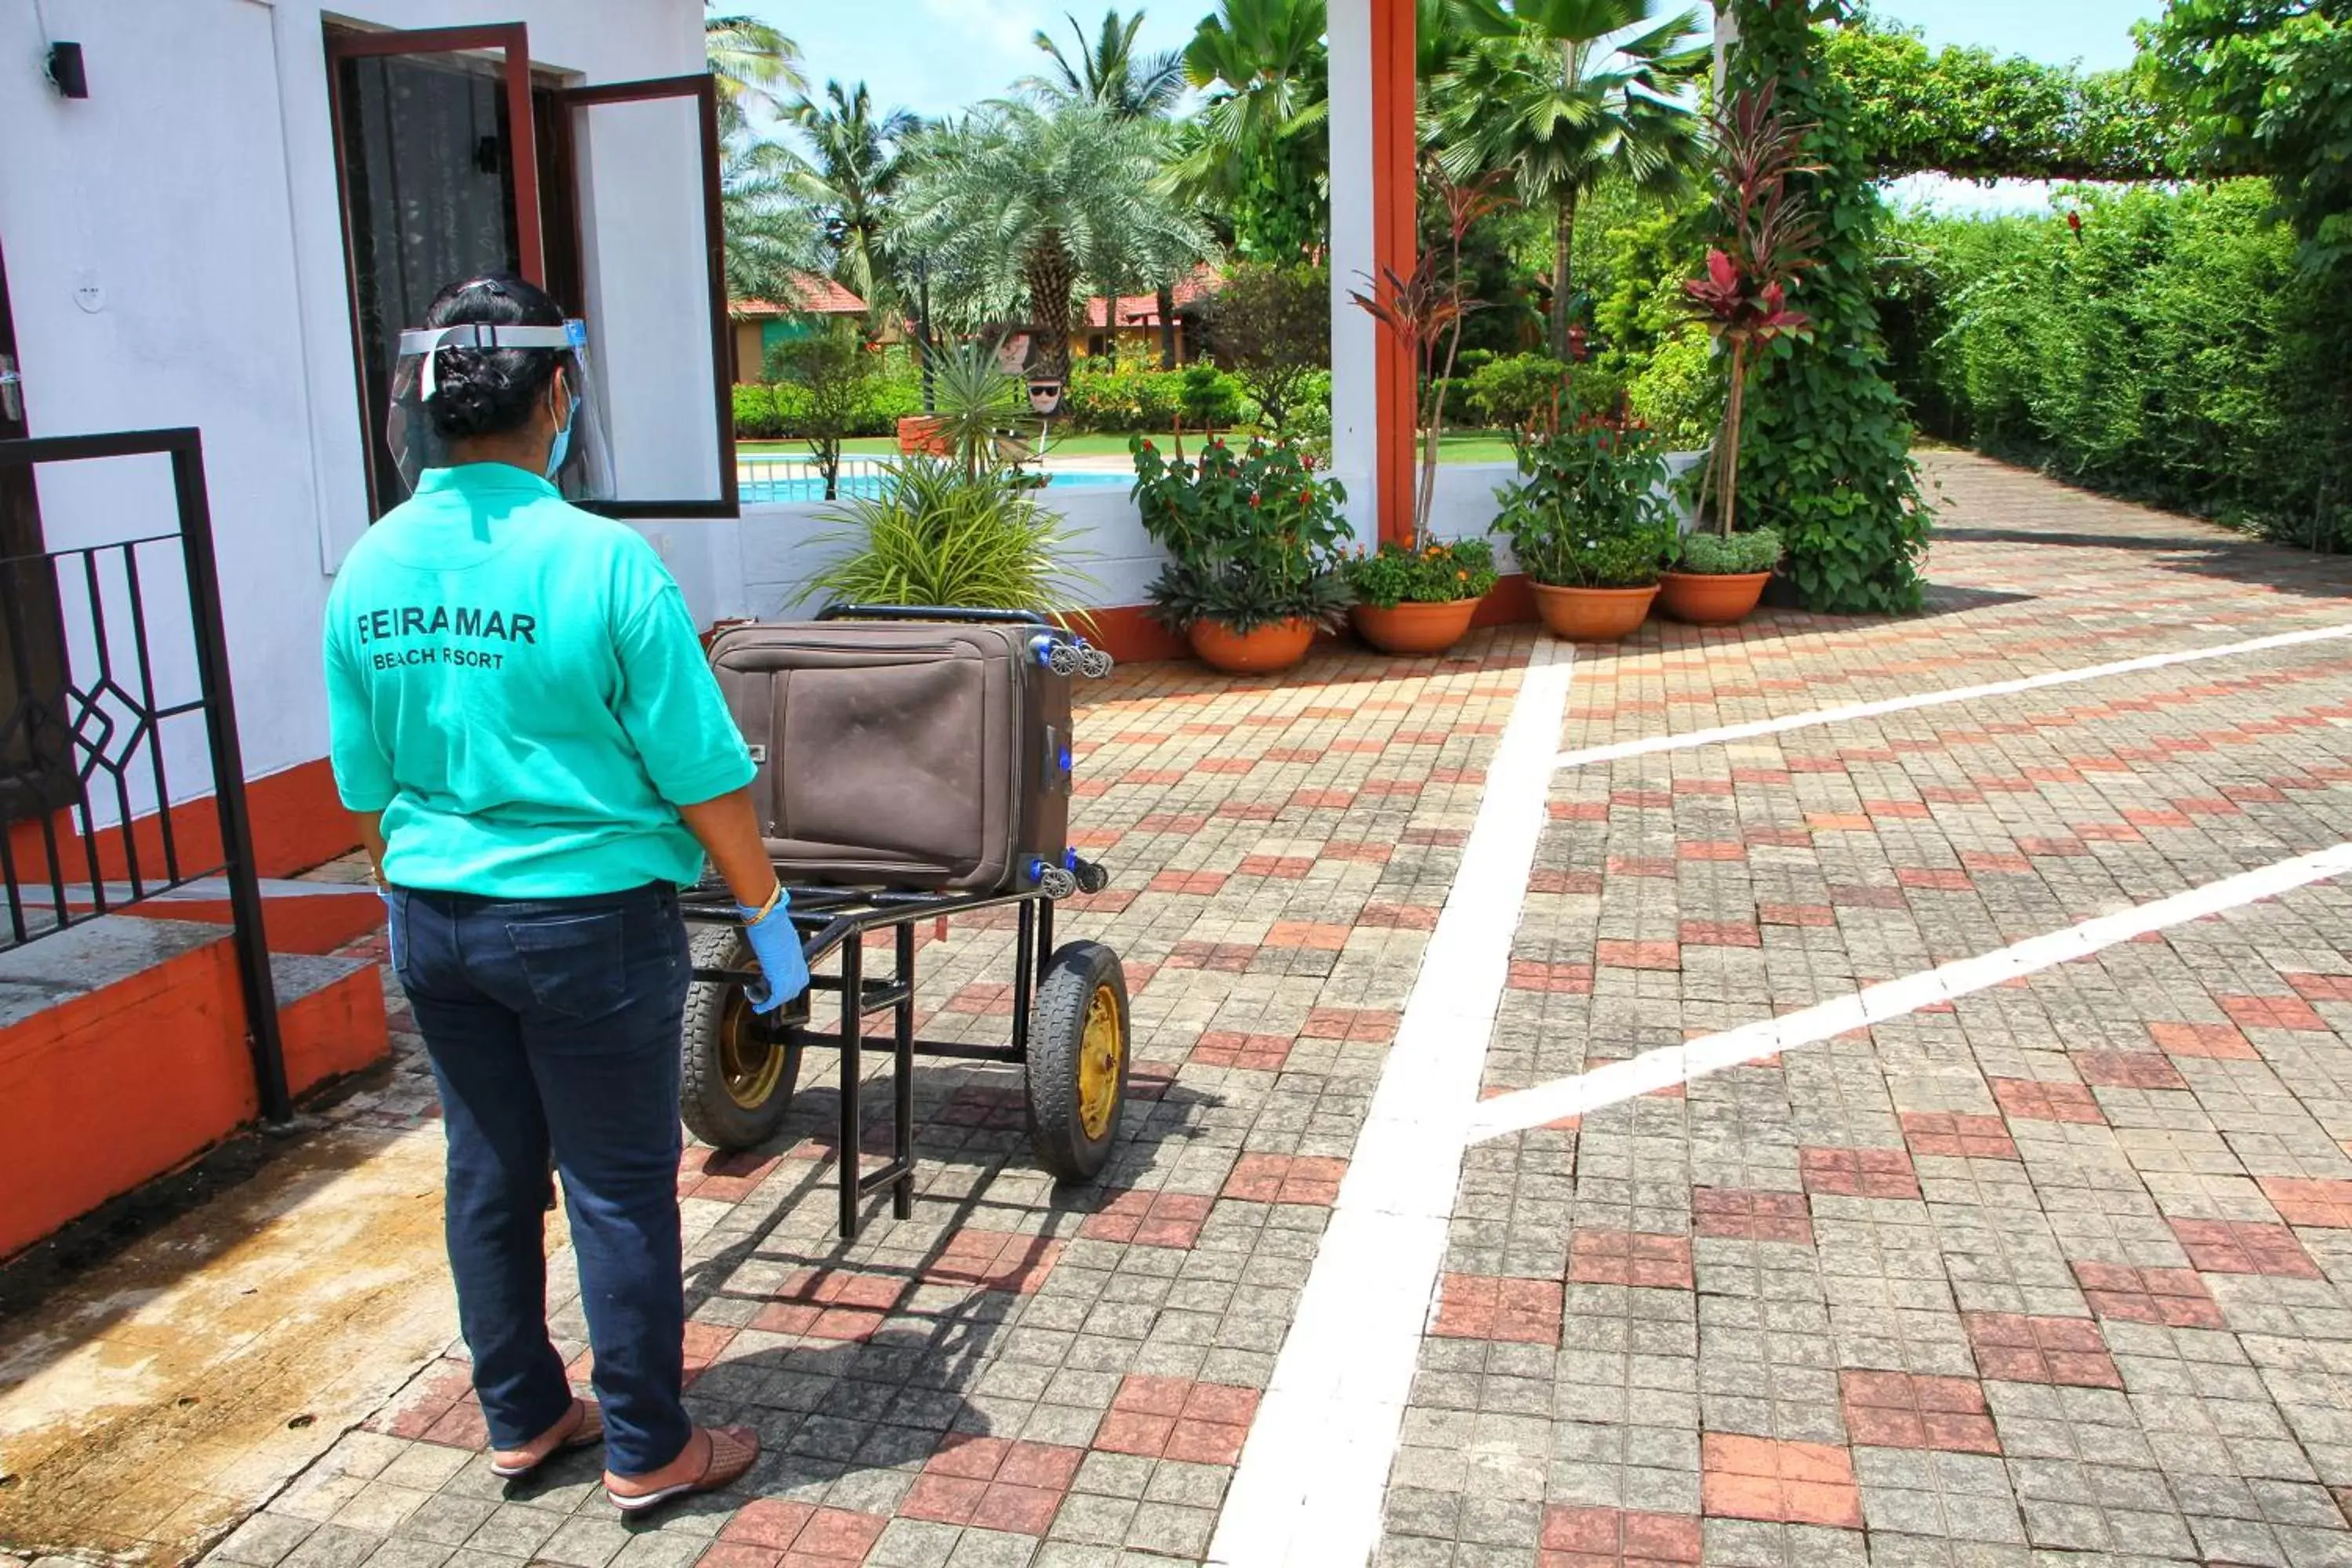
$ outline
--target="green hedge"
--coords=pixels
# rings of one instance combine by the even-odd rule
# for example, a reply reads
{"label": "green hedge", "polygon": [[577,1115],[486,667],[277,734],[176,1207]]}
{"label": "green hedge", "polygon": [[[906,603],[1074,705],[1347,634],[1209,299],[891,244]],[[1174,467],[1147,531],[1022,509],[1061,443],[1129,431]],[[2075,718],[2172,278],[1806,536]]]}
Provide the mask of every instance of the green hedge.
{"label": "green hedge", "polygon": [[[1102,368],[1097,361],[1079,360],[1066,393],[1065,416],[1077,431],[1160,434],[1173,428],[1180,412],[1184,370],[1170,372],[1143,366]],[[920,376],[903,349],[888,349],[887,369],[877,378],[868,408],[851,434],[857,436],[894,435],[898,418],[921,413]],[[793,416],[799,401],[798,390],[789,384],[740,384],[733,388],[735,430],[739,439],[790,439],[796,434]],[[1231,392],[1239,411],[1238,424],[1255,423],[1259,412],[1234,378],[1221,372],[1218,384]]]}
{"label": "green hedge", "polygon": [[[920,377],[908,351],[902,347],[886,348],[884,367],[874,380],[867,405],[850,435],[863,437],[894,435],[898,418],[921,412]],[[799,389],[788,384],[737,384],[732,390],[734,420],[738,439],[789,439],[797,435],[793,417],[803,398]]]}
{"label": "green hedge", "polygon": [[2345,493],[2352,432],[2341,387],[2347,347],[2344,308],[2296,269],[2294,235],[2276,223],[2268,183],[2246,179],[2207,187],[2076,192],[2066,203],[2081,219],[2079,233],[2062,216],[1993,219],[1907,218],[1896,234],[1900,270],[1890,321],[1898,377],[1923,421],[1937,433],[2099,489],[2192,510],[2315,548],[2352,548],[2352,507]]}

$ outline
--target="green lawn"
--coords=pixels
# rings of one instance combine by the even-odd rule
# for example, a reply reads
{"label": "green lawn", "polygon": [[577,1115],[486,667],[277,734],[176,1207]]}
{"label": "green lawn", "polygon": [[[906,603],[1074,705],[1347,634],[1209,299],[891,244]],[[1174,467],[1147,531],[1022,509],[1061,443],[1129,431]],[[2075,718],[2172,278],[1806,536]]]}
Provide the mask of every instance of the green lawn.
{"label": "green lawn", "polygon": [[[1441,438],[1441,463],[1511,461],[1512,450],[1507,434],[1497,431],[1448,431]],[[1126,456],[1130,437],[1116,434],[1079,434],[1055,439],[1048,455],[1065,457]],[[740,456],[803,456],[808,448],[797,441],[742,441],[737,446]],[[869,437],[845,441],[844,454],[863,457],[896,456],[897,448],[894,437]],[[1175,437],[1171,433],[1153,437],[1164,449],[1172,448]],[[1200,439],[1196,432],[1187,438],[1196,447]]]}

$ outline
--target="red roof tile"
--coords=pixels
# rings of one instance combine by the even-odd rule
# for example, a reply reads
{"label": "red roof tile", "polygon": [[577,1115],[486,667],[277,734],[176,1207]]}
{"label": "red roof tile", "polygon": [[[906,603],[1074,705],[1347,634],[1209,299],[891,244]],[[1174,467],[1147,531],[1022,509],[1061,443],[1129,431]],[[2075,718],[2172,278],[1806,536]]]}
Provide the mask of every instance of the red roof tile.
{"label": "red roof tile", "polygon": [[[1171,296],[1177,308],[1198,302],[1208,296],[1223,281],[1222,273],[1209,263],[1202,263],[1174,286]],[[1159,326],[1157,293],[1120,296],[1117,301],[1118,321],[1122,326]],[[1095,296],[1087,302],[1087,319],[1089,329],[1099,330],[1105,326],[1107,297]]]}
{"label": "red roof tile", "polygon": [[789,304],[757,299],[730,300],[730,315],[739,318],[773,317],[801,311],[820,314],[862,314],[867,310],[865,300],[832,279],[806,272],[794,272],[791,279],[797,300]]}

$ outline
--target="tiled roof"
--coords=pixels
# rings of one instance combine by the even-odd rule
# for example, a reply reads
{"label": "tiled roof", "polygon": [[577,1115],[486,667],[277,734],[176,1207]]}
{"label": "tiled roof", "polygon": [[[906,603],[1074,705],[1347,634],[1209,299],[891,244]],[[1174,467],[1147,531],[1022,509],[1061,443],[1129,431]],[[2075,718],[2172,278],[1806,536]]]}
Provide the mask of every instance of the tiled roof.
{"label": "tiled roof", "polygon": [[815,274],[795,271],[791,278],[798,300],[789,304],[757,299],[730,300],[730,316],[740,318],[776,317],[798,311],[820,314],[862,314],[867,310],[865,300],[835,281]]}
{"label": "tiled roof", "polygon": [[[1172,301],[1179,309],[1204,299],[1223,281],[1222,273],[1209,263],[1201,263],[1171,289]],[[1116,302],[1119,326],[1159,326],[1157,293],[1120,296]],[[1087,319],[1089,329],[1099,330],[1105,326],[1107,298],[1097,295],[1087,301]]]}

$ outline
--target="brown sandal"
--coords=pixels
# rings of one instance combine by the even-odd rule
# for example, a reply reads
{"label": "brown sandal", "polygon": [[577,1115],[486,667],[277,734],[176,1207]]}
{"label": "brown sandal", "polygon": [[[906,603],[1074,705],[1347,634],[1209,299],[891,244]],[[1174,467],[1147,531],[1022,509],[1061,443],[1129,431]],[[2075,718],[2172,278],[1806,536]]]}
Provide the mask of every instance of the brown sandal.
{"label": "brown sandal", "polygon": [[638,1514],[681,1497],[722,1489],[748,1472],[758,1458],[761,1446],[757,1433],[748,1426],[695,1428],[709,1442],[704,1463],[698,1475],[642,1493],[625,1493],[615,1489],[615,1482],[629,1479],[643,1481],[651,1478],[622,1478],[608,1470],[605,1479],[607,1497],[625,1514]]}
{"label": "brown sandal", "polygon": [[[561,1421],[550,1431],[562,1433],[547,1448],[534,1456],[529,1445],[522,1448],[494,1451],[491,1457],[491,1473],[503,1479],[517,1479],[528,1476],[559,1454],[589,1447],[602,1441],[604,1434],[600,1407],[593,1400],[575,1399],[569,1415],[571,1424],[567,1430]],[[541,1441],[550,1435],[542,1433]]]}

